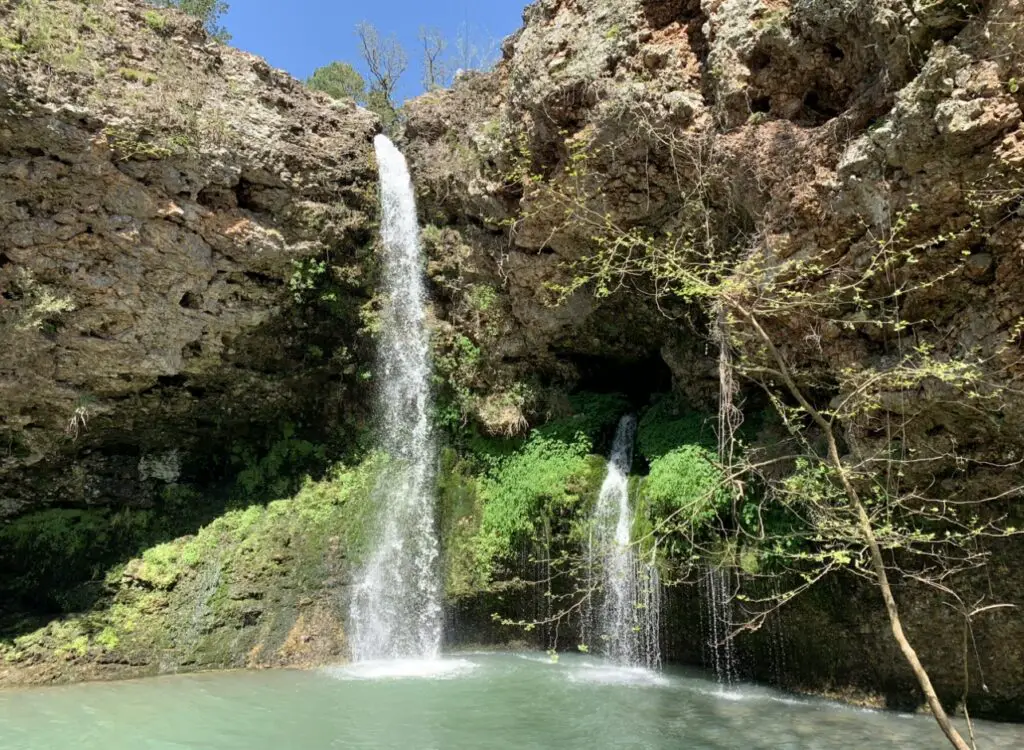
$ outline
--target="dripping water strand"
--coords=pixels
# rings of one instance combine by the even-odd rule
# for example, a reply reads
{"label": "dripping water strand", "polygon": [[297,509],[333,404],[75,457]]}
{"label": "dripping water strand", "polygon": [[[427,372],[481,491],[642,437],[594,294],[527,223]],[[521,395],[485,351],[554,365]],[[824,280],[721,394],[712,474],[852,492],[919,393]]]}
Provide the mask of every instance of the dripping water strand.
{"label": "dripping water strand", "polygon": [[707,627],[706,644],[710,657],[709,662],[713,667],[718,683],[726,689],[733,687],[738,679],[737,663],[733,641],[733,626],[731,604],[730,574],[727,569],[719,567],[709,567],[701,581],[702,598],[706,615],[703,619]]}

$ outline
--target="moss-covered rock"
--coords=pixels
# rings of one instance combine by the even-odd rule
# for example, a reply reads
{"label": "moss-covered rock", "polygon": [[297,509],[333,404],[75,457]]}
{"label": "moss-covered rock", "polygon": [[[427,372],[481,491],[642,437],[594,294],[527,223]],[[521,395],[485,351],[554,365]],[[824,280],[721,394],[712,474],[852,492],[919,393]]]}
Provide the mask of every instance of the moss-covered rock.
{"label": "moss-covered rock", "polygon": [[352,468],[337,466],[321,481],[308,480],[292,498],[230,510],[195,534],[146,549],[140,556],[109,571],[106,583],[110,596],[99,609],[83,614],[70,616],[1,643],[0,684],[114,677],[191,669],[254,666],[304,665],[344,659],[347,655],[343,619],[352,570],[364,550],[374,509],[369,498],[381,461],[373,457]]}

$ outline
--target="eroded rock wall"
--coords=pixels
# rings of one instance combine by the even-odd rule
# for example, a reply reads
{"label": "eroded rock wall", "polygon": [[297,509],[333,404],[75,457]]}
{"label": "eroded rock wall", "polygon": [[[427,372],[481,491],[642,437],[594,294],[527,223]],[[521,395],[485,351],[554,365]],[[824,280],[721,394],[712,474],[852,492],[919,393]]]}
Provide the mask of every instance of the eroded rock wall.
{"label": "eroded rock wall", "polygon": [[358,309],[367,299],[365,269],[377,205],[371,139],[379,126],[374,116],[351,105],[331,103],[258,58],[209,40],[198,21],[178,12],[150,10],[144,3],[19,0],[0,6],[0,379],[0,519],[46,506],[145,505],[181,473],[193,473],[235,440],[288,422],[316,422],[352,396],[360,354],[357,343]]}

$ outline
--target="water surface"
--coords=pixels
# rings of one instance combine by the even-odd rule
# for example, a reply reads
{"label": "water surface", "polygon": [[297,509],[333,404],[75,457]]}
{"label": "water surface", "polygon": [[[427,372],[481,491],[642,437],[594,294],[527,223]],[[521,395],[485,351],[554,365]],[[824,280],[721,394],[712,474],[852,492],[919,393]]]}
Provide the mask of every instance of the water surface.
{"label": "water surface", "polygon": [[[867,711],[788,696],[763,688],[742,686],[723,695],[715,682],[691,673],[618,668],[587,657],[562,656],[556,664],[542,654],[464,654],[433,662],[372,663],[312,672],[277,671],[224,673],[18,691],[0,692],[0,746],[5,750],[325,750],[331,748],[372,748],[376,750],[477,750],[484,748],[587,750],[618,748],[681,750],[861,750],[868,747],[931,750],[943,747],[944,740],[929,717]],[[1024,748],[1024,725],[979,724],[980,749]]]}

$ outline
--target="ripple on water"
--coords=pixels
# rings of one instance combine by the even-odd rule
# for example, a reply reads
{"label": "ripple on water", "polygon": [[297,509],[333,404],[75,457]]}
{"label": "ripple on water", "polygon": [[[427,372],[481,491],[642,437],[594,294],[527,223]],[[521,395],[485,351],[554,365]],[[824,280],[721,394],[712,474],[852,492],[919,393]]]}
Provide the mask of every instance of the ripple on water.
{"label": "ripple on water", "polygon": [[514,656],[518,659],[534,663],[550,665],[554,666],[558,664],[558,660],[548,655],[544,655],[528,653],[515,653]]}
{"label": "ripple on water", "polygon": [[476,669],[478,665],[466,659],[430,659],[420,660],[410,659],[406,660],[372,661],[362,662],[343,667],[324,668],[324,672],[335,679],[344,680],[362,680],[366,681],[415,679],[434,680],[451,679],[465,675]]}

